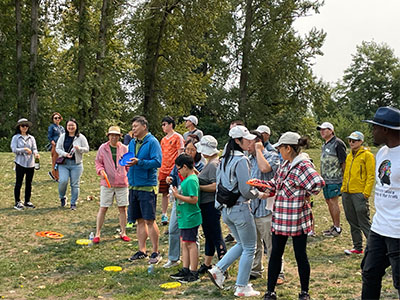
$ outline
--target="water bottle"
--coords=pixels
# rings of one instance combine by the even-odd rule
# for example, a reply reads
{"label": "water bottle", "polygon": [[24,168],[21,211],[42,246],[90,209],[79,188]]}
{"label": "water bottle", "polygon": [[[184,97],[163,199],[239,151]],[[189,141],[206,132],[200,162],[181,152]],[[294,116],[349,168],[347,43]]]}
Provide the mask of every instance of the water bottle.
{"label": "water bottle", "polygon": [[154,272],[155,265],[154,264],[150,264],[147,270],[148,274],[153,274]]}
{"label": "water bottle", "polygon": [[92,231],[89,236],[89,240],[90,240],[89,246],[92,246],[94,237],[94,233]]}
{"label": "water bottle", "polygon": [[173,193],[172,186],[170,186],[169,189],[169,201],[170,203],[174,202],[175,198]]}
{"label": "water bottle", "polygon": [[34,166],[35,170],[39,170],[40,168],[40,162],[39,158],[36,157],[35,159],[35,163]]}

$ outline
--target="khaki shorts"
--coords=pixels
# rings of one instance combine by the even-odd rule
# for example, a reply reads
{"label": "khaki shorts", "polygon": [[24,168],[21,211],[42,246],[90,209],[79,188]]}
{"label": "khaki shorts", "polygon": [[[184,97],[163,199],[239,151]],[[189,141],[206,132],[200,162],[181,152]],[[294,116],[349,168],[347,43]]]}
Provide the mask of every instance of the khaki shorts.
{"label": "khaki shorts", "polygon": [[128,187],[113,187],[109,188],[104,186],[100,186],[100,207],[111,207],[113,203],[113,199],[115,195],[116,202],[118,207],[127,206],[128,206],[129,203],[128,198]]}

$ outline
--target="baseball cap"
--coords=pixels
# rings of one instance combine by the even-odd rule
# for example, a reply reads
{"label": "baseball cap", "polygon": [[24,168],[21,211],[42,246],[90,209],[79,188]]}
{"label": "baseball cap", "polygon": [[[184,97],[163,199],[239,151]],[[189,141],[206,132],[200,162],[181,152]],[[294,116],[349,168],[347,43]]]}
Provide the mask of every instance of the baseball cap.
{"label": "baseball cap", "polygon": [[329,129],[333,131],[334,131],[334,126],[329,122],[323,122],[321,125],[317,126],[317,130],[325,129]]}
{"label": "baseball cap", "polygon": [[257,127],[256,131],[260,133],[266,133],[270,135],[271,133],[271,131],[269,127],[265,125],[261,125]]}
{"label": "baseball cap", "polygon": [[245,126],[239,125],[230,129],[229,134],[230,137],[234,139],[235,138],[244,138],[248,140],[253,140],[257,137],[256,136],[250,133],[248,129]]}
{"label": "baseball cap", "polygon": [[197,117],[193,115],[189,115],[189,116],[182,118],[186,121],[189,121],[193,123],[195,125],[199,124],[198,123],[198,119]]}
{"label": "baseball cap", "polygon": [[212,136],[210,135],[206,135],[201,138],[200,142],[196,143],[195,146],[197,148],[197,152],[198,152],[205,155],[211,156],[217,153],[219,153],[219,150],[217,149],[218,143],[216,139]]}
{"label": "baseball cap", "polygon": [[275,148],[276,148],[284,144],[285,145],[298,145],[298,142],[301,137],[298,133],[294,132],[286,132],[280,137],[278,142],[272,146]]}
{"label": "baseball cap", "polygon": [[352,132],[347,138],[350,139],[355,140],[364,141],[364,136],[361,132],[357,131]]}

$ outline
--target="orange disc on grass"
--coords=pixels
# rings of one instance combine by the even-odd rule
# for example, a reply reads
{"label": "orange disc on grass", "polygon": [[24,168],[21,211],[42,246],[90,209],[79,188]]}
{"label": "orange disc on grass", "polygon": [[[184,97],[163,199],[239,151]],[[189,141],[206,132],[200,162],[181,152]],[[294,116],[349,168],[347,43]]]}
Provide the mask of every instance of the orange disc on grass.
{"label": "orange disc on grass", "polygon": [[64,237],[64,235],[60,233],[56,232],[48,232],[47,234],[46,232],[46,237],[54,239],[60,239]]}

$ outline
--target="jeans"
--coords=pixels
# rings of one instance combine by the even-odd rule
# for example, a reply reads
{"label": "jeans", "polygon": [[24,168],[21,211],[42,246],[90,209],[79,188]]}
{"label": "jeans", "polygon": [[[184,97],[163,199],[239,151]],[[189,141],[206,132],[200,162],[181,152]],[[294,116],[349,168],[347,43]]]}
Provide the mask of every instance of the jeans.
{"label": "jeans", "polygon": [[221,212],[215,208],[215,202],[210,202],[208,203],[200,204],[200,206],[202,217],[202,226],[205,237],[205,256],[213,256],[216,250],[217,252],[218,259],[220,259],[224,256],[226,252],[226,248],[225,243],[223,239],[222,234],[220,222]]}
{"label": "jeans", "polygon": [[350,225],[351,233],[354,249],[361,251],[363,249],[362,244],[362,232],[367,240],[369,232],[371,226],[369,214],[369,206],[368,199],[366,199],[362,193],[342,193],[342,201],[345,214],[346,218]]}
{"label": "jeans", "polygon": [[362,300],[371,300],[380,299],[380,295],[382,282],[382,278],[385,274],[386,267],[392,266],[392,272],[393,284],[400,294],[400,239],[383,236],[372,231],[370,231],[367,241],[367,245],[364,257],[361,264],[362,272]]}
{"label": "jeans", "polygon": [[248,203],[241,203],[229,208],[223,208],[222,211],[223,221],[227,224],[231,231],[237,242],[223,257],[216,265],[221,270],[225,272],[230,265],[240,257],[238,272],[236,283],[237,286],[247,286],[249,279],[254,257],[256,246],[256,229],[254,219],[250,207]]}
{"label": "jeans", "polygon": [[176,201],[173,201],[172,208],[170,216],[169,225],[169,240],[168,259],[171,261],[178,261],[180,257],[180,231],[178,227],[177,217],[176,212]]}
{"label": "jeans", "polygon": [[[268,271],[268,291],[273,292],[275,288],[278,277],[281,270],[282,257],[284,252],[286,243],[288,239],[288,236],[278,235],[272,233],[272,250],[271,255],[269,260]],[[310,267],[306,251],[307,239],[307,234],[303,234],[299,236],[292,236],[293,246],[295,254],[296,261],[298,266],[298,272],[300,279],[301,286],[301,290],[308,292],[309,288],[310,271]]]}
{"label": "jeans", "polygon": [[76,205],[77,200],[79,196],[80,188],[80,178],[83,171],[83,167],[82,163],[76,164],[74,159],[65,159],[64,164],[58,166],[59,174],[59,184],[58,188],[59,192],[59,198],[61,199],[65,198],[68,183],[68,179],[70,179],[71,195],[71,205]]}
{"label": "jeans", "polygon": [[25,196],[24,200],[26,204],[27,203],[30,202],[32,185],[32,182],[34,174],[34,168],[26,168],[16,163],[15,165],[16,177],[16,181],[14,189],[14,193],[15,203],[16,204],[21,201],[20,198],[20,194],[24,176],[25,176]]}

